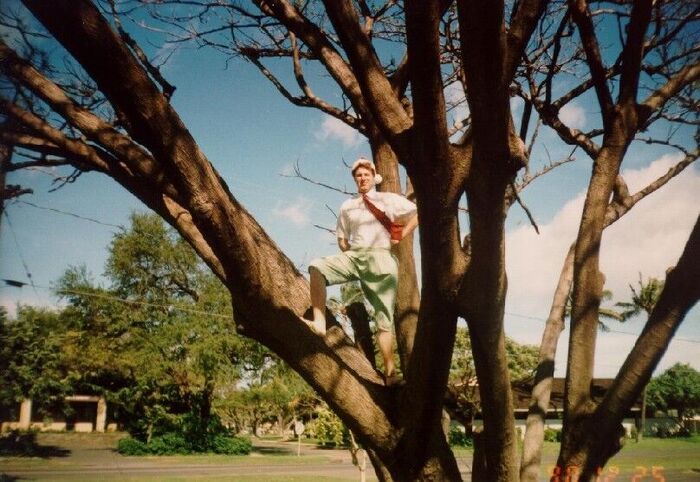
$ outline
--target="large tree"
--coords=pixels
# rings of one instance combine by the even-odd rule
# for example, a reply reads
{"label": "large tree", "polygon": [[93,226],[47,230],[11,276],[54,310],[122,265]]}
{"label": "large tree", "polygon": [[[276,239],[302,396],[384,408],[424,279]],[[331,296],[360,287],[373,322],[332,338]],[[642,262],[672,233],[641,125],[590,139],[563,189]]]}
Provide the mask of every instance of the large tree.
{"label": "large tree", "polygon": [[204,430],[214,423],[213,403],[218,392],[235,386],[242,378],[246,362],[257,357],[257,344],[238,336],[230,323],[230,307],[226,290],[201,262],[192,249],[155,214],[132,214],[129,227],[114,236],[110,245],[105,274],[110,286],[97,286],[84,267],[70,267],[56,284],[57,292],[67,304],[61,314],[66,327],[73,326],[70,343],[64,343],[62,358],[76,376],[72,388],[90,393],[102,393],[119,408],[122,417],[119,421],[134,435],[149,437],[155,429],[168,430],[176,420],[186,414],[194,428]]}
{"label": "large tree", "polygon": [[676,363],[658,376],[652,379],[648,386],[649,396],[649,402],[653,409],[667,411],[675,409],[679,425],[689,433],[695,428],[690,428],[688,423],[700,408],[700,373],[688,364]]}
{"label": "large tree", "polygon": [[[230,291],[237,329],[269,347],[308,381],[368,449],[380,480],[460,480],[458,468],[440,427],[440,420],[458,317],[467,319],[484,415],[485,457],[472,474],[475,480],[516,480],[519,476],[503,322],[506,290],[504,222],[520,188],[533,178],[527,169],[516,184],[517,173],[527,165],[526,138],[529,120],[516,132],[509,99],[515,94],[567,143],[578,147],[592,159],[592,172],[578,235],[565,264],[543,341],[529,425],[541,427],[543,404],[568,292],[573,291],[561,466],[578,465],[575,477],[587,480],[620,448],[616,438],[625,409],[636,399],[681,321],[700,296],[700,223],[696,225],[676,267],[669,272],[661,298],[610,391],[598,406],[591,400],[595,339],[603,280],[599,267],[602,230],[697,158],[697,147],[674,137],[648,138],[682,150],[684,159],[662,179],[632,195],[618,174],[631,142],[658,121],[680,124],[676,134],[696,125],[697,95],[692,89],[700,74],[697,49],[696,6],[682,2],[607,2],[525,0],[507,5],[503,2],[443,1],[367,2],[363,0],[215,2],[166,2],[201,8],[200,19],[231,18],[234,25],[212,28],[211,32],[235,32],[228,44],[242,54],[237,27],[263,28],[268,44],[255,41],[247,57],[258,64],[265,55],[290,56],[302,95],[295,96],[279,85],[293,102],[335,115],[365,134],[388,189],[398,190],[398,164],[404,166],[414,189],[420,218],[421,286],[419,299],[410,241],[398,247],[402,271],[396,332],[406,385],[385,388],[367,356],[336,326],[323,339],[314,335],[297,319],[309,306],[308,283],[222,181],[168,101],[173,91],[117,22],[113,24],[89,0],[22,1],[83,69],[92,89],[79,90],[31,64],[32,54],[0,46],[1,70],[22,95],[0,100],[0,110],[18,126],[3,134],[3,140],[22,151],[41,154],[30,163],[61,162],[110,175],[175,227]],[[592,91],[600,112],[600,128],[586,133],[566,126],[558,114],[568,102]],[[301,58],[321,62],[349,104],[336,107],[315,96],[301,70]],[[458,79],[464,88],[469,109],[468,128],[455,138],[446,116],[445,84]],[[391,70],[384,65],[374,42],[388,37],[406,41],[406,57]],[[469,235],[461,240],[457,206],[464,195],[468,204]],[[554,79],[575,70],[576,83],[563,93]],[[536,455],[524,454],[523,479],[538,465]],[[612,26],[617,34],[601,41],[599,31]],[[445,80],[445,58],[455,68]],[[609,42],[618,42],[612,53],[602,48]]]}

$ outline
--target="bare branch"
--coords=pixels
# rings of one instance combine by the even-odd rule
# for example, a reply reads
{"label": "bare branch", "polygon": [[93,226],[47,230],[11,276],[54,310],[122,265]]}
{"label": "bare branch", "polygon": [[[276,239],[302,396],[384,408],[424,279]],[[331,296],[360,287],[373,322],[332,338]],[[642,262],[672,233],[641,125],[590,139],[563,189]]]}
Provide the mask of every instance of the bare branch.
{"label": "bare branch", "polygon": [[605,217],[605,226],[607,227],[628,212],[633,206],[646,197],[659,189],[697,160],[700,155],[700,151],[696,148],[694,151],[687,154],[683,159],[673,166],[664,174],[633,195],[629,195],[619,199],[614,199],[612,203],[608,206]]}
{"label": "bare branch", "polygon": [[634,1],[631,17],[627,29],[627,41],[624,45],[623,51],[621,55],[622,59],[622,69],[620,81],[620,86],[619,103],[624,104],[635,105],[640,73],[641,62],[643,57],[645,33],[649,24],[651,17],[652,0]]}
{"label": "bare branch", "polygon": [[538,226],[528,207],[524,203],[521,199],[518,193],[518,189],[516,188],[515,184],[511,182],[510,184],[513,195],[515,199],[522,208],[526,214],[531,224],[535,230],[538,235],[540,234]]}
{"label": "bare branch", "polygon": [[700,78],[700,61],[685,67],[674,76],[665,84],[652,93],[638,108],[641,125],[655,111],[659,109],[671,98],[675,95],[683,88]]}
{"label": "bare branch", "polygon": [[554,105],[547,106],[541,101],[533,98],[533,103],[544,123],[554,129],[562,140],[568,144],[578,146],[582,149],[593,159],[597,158],[600,147],[594,143],[591,139],[578,129],[568,127],[559,119],[558,110]]}
{"label": "bare branch", "polygon": [[309,183],[323,187],[327,189],[347,195],[354,195],[355,193],[326,184],[312,179],[302,174],[299,163],[299,161],[297,161],[294,166],[294,175],[284,174],[279,174],[283,177],[298,178]]}
{"label": "bare branch", "polygon": [[112,15],[119,34],[122,39],[131,49],[144,67],[148,72],[161,86],[163,90],[163,95],[169,100],[176,89],[176,88],[168,82],[162,75],[159,68],[153,65],[149,60],[146,55],[136,41],[124,30],[119,17],[114,0],[109,0],[112,11]]}
{"label": "bare branch", "polygon": [[394,90],[385,74],[368,37],[360,27],[357,13],[349,0],[324,0],[325,7],[331,21],[362,87],[362,91],[373,113],[386,133],[388,138],[395,138],[412,127],[412,121],[406,113],[398,98],[392,94]]}
{"label": "bare branch", "polygon": [[288,101],[297,106],[316,108],[342,121],[351,127],[364,134],[366,130],[365,126],[359,118],[351,115],[346,111],[333,106],[315,96],[303,79],[303,75],[301,78],[297,77],[298,81],[311,96],[307,95],[303,96],[294,96],[279,80],[258,58],[245,56],[251,63],[257,67],[260,71]]}
{"label": "bare branch", "polygon": [[584,49],[586,53],[586,57],[591,73],[598,99],[602,112],[603,121],[604,125],[608,126],[610,121],[614,105],[611,94],[606,81],[606,70],[604,66],[594,27],[591,18],[591,14],[586,0],[570,0],[570,7],[573,20],[578,26]]}

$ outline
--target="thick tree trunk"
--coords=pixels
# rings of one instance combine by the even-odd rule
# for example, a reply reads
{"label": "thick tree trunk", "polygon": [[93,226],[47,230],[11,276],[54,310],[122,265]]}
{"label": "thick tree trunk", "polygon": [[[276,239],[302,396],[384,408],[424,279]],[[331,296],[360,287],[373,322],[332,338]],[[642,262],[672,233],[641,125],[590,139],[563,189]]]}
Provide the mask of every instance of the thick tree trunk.
{"label": "thick tree trunk", "polygon": [[591,398],[590,389],[593,378],[594,359],[600,302],[604,283],[604,276],[599,270],[600,243],[604,226],[605,214],[626,144],[623,140],[621,149],[603,148],[594,165],[593,173],[583,210],[583,214],[575,249],[571,328],[566,379],[563,430],[563,436],[559,461],[562,468],[570,466],[581,466],[581,460],[577,454],[580,441],[589,437],[585,434],[587,423],[597,407]]}

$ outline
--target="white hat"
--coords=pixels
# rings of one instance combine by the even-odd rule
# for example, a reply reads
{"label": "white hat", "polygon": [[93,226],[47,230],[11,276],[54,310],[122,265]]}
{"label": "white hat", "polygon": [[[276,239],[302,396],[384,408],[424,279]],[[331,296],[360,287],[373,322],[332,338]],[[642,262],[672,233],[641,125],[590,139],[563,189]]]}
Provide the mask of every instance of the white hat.
{"label": "white hat", "polygon": [[354,174],[356,170],[360,167],[365,167],[371,170],[374,174],[374,184],[380,184],[383,179],[381,175],[376,173],[376,168],[373,162],[368,159],[363,157],[359,157],[353,164],[350,171]]}

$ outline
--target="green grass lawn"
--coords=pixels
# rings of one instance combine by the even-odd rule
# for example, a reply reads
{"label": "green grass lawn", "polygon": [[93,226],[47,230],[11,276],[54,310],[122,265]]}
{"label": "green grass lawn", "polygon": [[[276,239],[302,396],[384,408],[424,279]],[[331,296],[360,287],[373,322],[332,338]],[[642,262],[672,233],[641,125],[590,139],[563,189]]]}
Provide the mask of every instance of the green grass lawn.
{"label": "green grass lawn", "polygon": [[[611,459],[603,470],[601,474],[612,475],[618,474],[621,480],[629,480],[635,475],[640,475],[646,471],[646,479],[642,478],[640,480],[651,480],[651,472],[653,467],[662,467],[659,474],[669,471],[675,471],[695,473],[700,480],[700,434],[693,437],[670,439],[646,438],[637,443],[633,440],[627,440],[625,445],[617,455]],[[541,475],[543,479],[553,472],[559,450],[559,443],[545,442],[543,452],[543,459]],[[454,452],[458,460],[471,460],[473,449],[456,448]]]}

